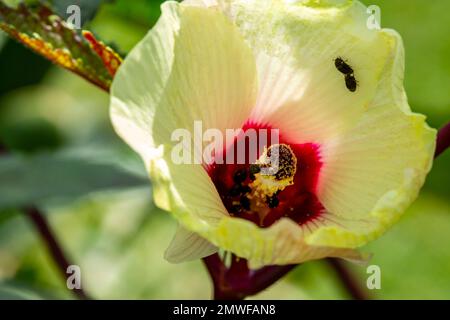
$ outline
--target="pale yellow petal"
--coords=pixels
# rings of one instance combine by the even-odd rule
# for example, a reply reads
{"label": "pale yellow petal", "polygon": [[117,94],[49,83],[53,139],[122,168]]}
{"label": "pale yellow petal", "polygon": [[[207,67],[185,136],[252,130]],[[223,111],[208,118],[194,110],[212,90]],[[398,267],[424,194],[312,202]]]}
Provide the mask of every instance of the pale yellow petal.
{"label": "pale yellow petal", "polygon": [[187,230],[179,225],[175,235],[165,253],[165,259],[172,263],[177,263],[181,262],[194,260],[202,258],[208,256],[217,252],[218,248],[214,246],[208,241],[201,237],[197,234],[193,232]]}
{"label": "pale yellow petal", "polygon": [[385,29],[384,34],[392,39],[392,54],[374,98],[371,102],[367,111],[355,127],[344,135],[328,141],[324,146],[322,152],[324,165],[319,184],[319,198],[338,223],[319,230],[308,239],[310,243],[325,245],[333,244],[342,247],[357,247],[378,236],[397,220],[416,197],[431,167],[435,147],[436,131],[429,128],[425,121],[425,117],[411,112],[402,86],[404,70],[404,53],[401,38],[394,32]]}
{"label": "pale yellow petal", "polygon": [[156,26],[129,54],[115,77],[111,90],[111,115],[114,126],[119,135],[133,147],[147,161],[155,156],[155,149],[162,145],[175,145],[172,136],[174,130],[184,128],[193,134],[194,121],[201,121],[203,131],[212,128],[220,130],[240,128],[247,118],[256,98],[256,73],[254,57],[235,26],[218,10],[185,6],[169,1],[162,6],[162,16]]}

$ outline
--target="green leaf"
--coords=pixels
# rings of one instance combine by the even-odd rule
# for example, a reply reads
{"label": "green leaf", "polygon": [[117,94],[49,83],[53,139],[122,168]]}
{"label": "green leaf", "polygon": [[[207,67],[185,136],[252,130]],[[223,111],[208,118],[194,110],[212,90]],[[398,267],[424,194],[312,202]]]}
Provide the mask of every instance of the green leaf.
{"label": "green leaf", "polygon": [[41,300],[45,298],[42,294],[30,289],[23,286],[12,284],[0,283],[0,300]]}
{"label": "green leaf", "polygon": [[87,41],[77,30],[72,29],[62,18],[55,14],[50,7],[40,2],[28,4],[21,3],[15,7],[10,7],[0,0],[0,28],[13,38],[54,63],[79,75],[108,92],[114,73],[120,64],[121,59],[114,51],[95,39],[92,34]]}
{"label": "green leaf", "polygon": [[32,119],[21,122],[0,124],[0,140],[9,151],[18,151],[31,154],[44,150],[55,150],[63,145],[64,141],[63,137],[56,127],[51,123],[42,119]]}
{"label": "green leaf", "polygon": [[[127,160],[117,152],[107,151],[95,151],[91,149],[83,151],[70,151],[54,154],[49,153],[30,157],[23,157],[16,155],[4,156],[0,158],[0,208],[19,207],[31,204],[40,204],[46,201],[55,199],[70,200],[97,191],[138,187],[149,185],[148,179],[143,176],[145,171],[138,167],[135,162]],[[117,165],[117,162],[124,163],[126,167]]]}
{"label": "green leaf", "polygon": [[131,1],[127,0],[115,0],[113,6],[104,6],[116,15],[121,17],[126,20],[146,26],[146,28],[151,28],[156,22],[160,16],[161,12],[160,8],[162,3],[166,0],[135,0]]}
{"label": "green leaf", "polygon": [[7,38],[4,34],[0,33],[0,52],[3,48],[3,47],[7,40]]}

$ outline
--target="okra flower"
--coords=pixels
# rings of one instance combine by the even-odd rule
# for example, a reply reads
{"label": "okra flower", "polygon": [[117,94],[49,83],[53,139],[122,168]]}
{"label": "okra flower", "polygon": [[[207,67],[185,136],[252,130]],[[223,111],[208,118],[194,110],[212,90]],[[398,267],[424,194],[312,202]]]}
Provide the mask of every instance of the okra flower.
{"label": "okra flower", "polygon": [[[411,112],[403,87],[404,51],[400,36],[390,29],[368,29],[366,8],[358,1],[210,0],[189,0],[182,3],[170,2],[163,3],[160,21],[130,53],[119,70],[112,85],[111,116],[116,131],[142,158],[150,175],[156,204],[174,215],[181,225],[166,253],[167,260],[176,262],[207,256],[220,248],[247,259],[252,267],[271,264],[287,264],[328,257],[358,258],[357,248],[378,237],[394,224],[416,197],[432,164],[436,132],[427,126],[424,116]],[[173,155],[179,145],[172,134],[181,128],[193,133],[199,121],[203,130],[212,129],[224,136],[227,129],[241,129],[244,134],[251,130],[279,130],[279,140],[255,151],[245,148],[245,156],[254,160],[244,163],[224,163],[218,160],[233,151],[242,135],[214,150],[211,162],[175,163]],[[260,170],[273,147],[279,147],[280,174],[265,176]],[[182,145],[195,159],[207,143],[203,142],[199,145]]]}

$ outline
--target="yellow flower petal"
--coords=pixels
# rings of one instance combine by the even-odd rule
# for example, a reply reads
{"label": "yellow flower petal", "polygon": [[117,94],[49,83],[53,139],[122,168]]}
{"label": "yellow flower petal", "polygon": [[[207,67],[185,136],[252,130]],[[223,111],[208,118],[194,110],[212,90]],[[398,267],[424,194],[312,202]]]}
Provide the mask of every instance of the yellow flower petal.
{"label": "yellow flower petal", "polygon": [[367,111],[355,127],[345,134],[327,142],[323,148],[324,165],[319,184],[319,198],[328,211],[333,214],[336,224],[326,228],[322,228],[308,238],[308,243],[320,245],[332,245],[340,247],[354,247],[362,245],[381,234],[396,221],[416,197],[431,167],[435,147],[436,131],[428,127],[423,116],[411,112],[402,86],[404,70],[404,51],[400,36],[393,31],[385,30],[382,34],[389,38],[392,44],[392,53],[381,80],[375,97],[371,102]]}
{"label": "yellow flower petal", "polygon": [[166,251],[164,256],[166,260],[172,263],[177,263],[181,262],[194,260],[202,258],[208,256],[217,252],[218,248],[214,246],[208,241],[201,237],[196,233],[187,230],[183,227],[179,226],[175,235]]}
{"label": "yellow flower petal", "polygon": [[[360,118],[374,94],[389,53],[389,41],[377,30],[369,30],[366,25],[367,17],[366,9],[359,2],[339,1],[339,6],[333,6],[337,1],[303,1],[265,0],[251,1],[229,0],[219,0],[218,5],[239,28],[241,33],[249,43],[256,57],[260,86],[257,104],[250,117],[258,123],[267,123],[288,133],[288,137],[298,142],[322,142],[350,127]],[[346,87],[345,76],[335,68],[335,60],[339,57],[346,61],[353,68],[358,87],[354,93]]]}
{"label": "yellow flower petal", "polygon": [[183,128],[193,132],[194,121],[202,120],[203,130],[213,128],[223,131],[227,128],[240,128],[254,105],[256,91],[256,76],[255,61],[251,51],[239,34],[236,27],[217,10],[183,6],[169,1],[162,6],[162,16],[155,28],[131,51],[116,75],[111,90],[111,115],[114,126],[120,136],[148,161],[155,156],[155,149],[162,144],[176,144],[171,141],[173,130]]}
{"label": "yellow flower petal", "polygon": [[[416,196],[431,166],[436,132],[427,127],[423,116],[411,113],[403,88],[403,48],[400,38],[389,30],[367,30],[365,9],[359,2],[307,0],[290,5],[281,0],[242,1],[234,0],[190,0],[181,4],[169,3],[163,6],[163,14],[159,23],[131,53],[119,70],[112,87],[111,114],[116,131],[144,158],[154,185],[154,196],[157,205],[173,213],[187,232],[194,232],[211,244],[248,259],[252,267],[268,264],[289,264],[331,256],[359,259],[360,255],[352,250],[381,234],[396,220]],[[202,120],[205,128],[239,128],[249,114],[254,119],[281,129],[298,142],[320,142],[324,170],[320,173],[318,197],[328,211],[318,220],[300,227],[286,218],[263,230],[251,222],[229,216],[213,183],[202,165],[175,165],[171,158],[173,143],[170,139],[173,129],[186,128],[192,132],[193,121]],[[334,65],[334,58],[343,57],[354,69],[359,85],[354,93],[346,88],[343,76]],[[176,261],[202,255],[207,251],[194,248],[184,258],[180,253],[181,245],[177,243],[172,250]]]}

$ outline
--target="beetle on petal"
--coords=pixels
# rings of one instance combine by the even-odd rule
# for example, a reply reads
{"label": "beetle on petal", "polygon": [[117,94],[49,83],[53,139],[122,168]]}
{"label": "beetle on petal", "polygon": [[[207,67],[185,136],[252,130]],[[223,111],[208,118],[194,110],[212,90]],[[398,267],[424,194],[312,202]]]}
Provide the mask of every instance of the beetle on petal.
{"label": "beetle on petal", "polygon": [[[273,264],[283,265],[327,257],[358,258],[357,248],[378,237],[394,224],[416,197],[432,164],[436,132],[427,126],[424,116],[411,113],[403,87],[404,53],[401,37],[391,29],[369,30],[366,26],[366,9],[360,2],[348,0],[339,1],[229,0],[189,0],[182,3],[170,2],[163,3],[160,21],[129,54],[115,77],[111,90],[111,118],[116,131],[143,159],[153,184],[155,202],[160,207],[171,212],[181,225],[166,253],[168,261],[179,262],[207,256],[221,248],[248,260],[251,267]],[[195,121],[201,121],[205,129],[214,129],[225,134],[226,129],[257,130],[279,130],[279,141],[256,152],[255,161],[244,164],[214,162],[210,164],[175,164],[170,157],[175,144],[171,137],[172,131],[182,128],[193,132]],[[283,174],[270,177],[263,176],[261,161],[272,147],[280,146]],[[334,60],[339,56],[348,58],[358,78],[358,90],[352,92],[345,87],[341,73],[337,72]],[[224,146],[223,154],[230,154],[238,139]]]}

